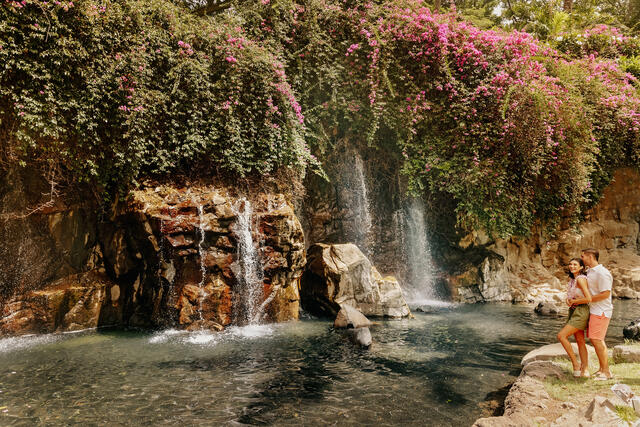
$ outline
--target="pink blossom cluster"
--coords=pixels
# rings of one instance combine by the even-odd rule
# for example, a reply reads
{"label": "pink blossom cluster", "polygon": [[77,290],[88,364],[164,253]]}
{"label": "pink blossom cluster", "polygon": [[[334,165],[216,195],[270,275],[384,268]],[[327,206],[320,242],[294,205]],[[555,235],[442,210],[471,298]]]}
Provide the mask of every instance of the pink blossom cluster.
{"label": "pink blossom cluster", "polygon": [[190,44],[181,40],[179,40],[177,44],[180,48],[180,50],[179,54],[185,56],[190,56],[194,54],[194,50]]}

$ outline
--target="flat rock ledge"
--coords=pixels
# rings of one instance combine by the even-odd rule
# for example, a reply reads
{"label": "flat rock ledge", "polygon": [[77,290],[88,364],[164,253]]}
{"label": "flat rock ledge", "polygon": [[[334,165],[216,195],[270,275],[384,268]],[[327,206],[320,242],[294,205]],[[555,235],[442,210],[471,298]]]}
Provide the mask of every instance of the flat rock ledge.
{"label": "flat rock ledge", "polygon": [[528,426],[536,425],[558,427],[563,426],[629,426],[626,422],[619,418],[615,412],[615,403],[605,397],[595,395],[588,405],[583,407],[570,402],[565,402],[554,399],[549,395],[545,387],[544,380],[548,378],[556,378],[561,380],[570,375],[563,366],[551,360],[564,356],[557,351],[557,345],[562,350],[561,344],[552,344],[537,349],[527,354],[522,361],[523,368],[520,375],[511,388],[504,402],[504,415],[477,419],[473,425],[475,427]]}
{"label": "flat rock ledge", "polygon": [[[554,344],[551,344],[540,347],[531,351],[524,356],[521,362],[523,366],[535,361],[547,361],[562,358],[569,360],[568,356],[559,342]],[[588,354],[590,359],[597,357],[594,349],[591,345],[587,345]],[[578,354],[577,343],[572,343],[573,350],[576,355]]]}

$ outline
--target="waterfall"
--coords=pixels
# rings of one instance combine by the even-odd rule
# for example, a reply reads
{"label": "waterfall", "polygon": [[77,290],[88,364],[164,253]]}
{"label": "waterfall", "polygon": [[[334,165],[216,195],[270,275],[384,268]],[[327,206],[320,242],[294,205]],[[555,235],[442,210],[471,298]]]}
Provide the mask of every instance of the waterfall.
{"label": "waterfall", "polygon": [[405,218],[406,226],[402,228],[405,246],[408,271],[408,283],[406,295],[408,302],[430,302],[440,300],[438,293],[435,286],[434,267],[432,261],[430,249],[427,237],[427,232],[424,215],[424,204],[422,200],[418,199],[412,199],[407,202],[405,209],[406,213]]}
{"label": "waterfall", "polygon": [[372,218],[370,212],[369,199],[364,165],[362,159],[358,153],[349,152],[346,157],[341,163],[341,169],[339,172],[339,181],[341,185],[339,189],[339,197],[341,208],[349,214],[344,218],[345,234],[345,238],[349,241],[355,243],[362,251],[365,255],[370,256],[369,234],[372,226]]}
{"label": "waterfall", "polygon": [[207,270],[204,264],[204,211],[202,207],[202,203],[198,203],[198,229],[200,232],[200,240],[198,240],[198,254],[200,257],[200,282],[197,287],[201,289],[198,295],[198,317],[201,321],[203,320],[202,313],[202,300],[207,296],[204,287],[204,282],[207,276]]}
{"label": "waterfall", "polygon": [[233,228],[237,239],[237,275],[238,287],[234,293],[234,323],[247,324],[254,324],[258,322],[261,316],[261,305],[264,294],[263,289],[263,270],[252,236],[252,209],[249,201],[243,198],[233,207],[237,220]]}
{"label": "waterfall", "polygon": [[369,207],[369,202],[365,176],[363,163],[361,157],[356,153],[355,160],[356,188],[355,195],[357,219],[360,220],[356,222],[358,237],[358,241],[367,254],[367,256],[369,251],[368,238],[372,223]]}

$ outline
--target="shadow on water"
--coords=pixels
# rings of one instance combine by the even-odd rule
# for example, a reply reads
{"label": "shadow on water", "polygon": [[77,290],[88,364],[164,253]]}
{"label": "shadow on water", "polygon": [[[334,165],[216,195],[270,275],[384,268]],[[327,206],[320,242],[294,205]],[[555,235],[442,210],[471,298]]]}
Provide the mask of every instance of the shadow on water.
{"label": "shadow on water", "polygon": [[[193,425],[219,425],[239,423],[252,425],[313,424],[421,425],[427,421],[434,425],[468,425],[484,412],[499,410],[500,395],[491,392],[502,389],[518,375],[522,356],[539,345],[553,343],[564,319],[537,317],[530,308],[507,305],[459,306],[430,313],[416,313],[416,318],[398,321],[382,321],[371,329],[374,343],[370,350],[358,349],[325,321],[309,320],[280,325],[263,325],[247,329],[233,328],[218,334],[194,333],[170,330],[152,333],[134,331],[104,330],[76,334],[43,336],[0,341],[0,389],[3,401],[11,416],[41,424],[83,424],[152,425],[178,423]],[[612,346],[621,341],[622,326],[640,313],[637,303],[618,303],[607,342]]]}

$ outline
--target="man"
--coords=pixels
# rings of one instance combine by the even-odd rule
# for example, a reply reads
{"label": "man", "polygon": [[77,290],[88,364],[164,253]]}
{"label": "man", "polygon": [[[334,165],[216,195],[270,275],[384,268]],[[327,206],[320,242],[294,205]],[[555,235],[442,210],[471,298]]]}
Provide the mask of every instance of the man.
{"label": "man", "polygon": [[588,326],[588,336],[596,352],[599,362],[600,367],[598,371],[595,375],[595,380],[607,380],[613,378],[608,365],[607,348],[605,342],[605,338],[607,330],[612,314],[613,308],[611,292],[613,280],[611,274],[605,267],[598,263],[599,259],[599,254],[598,250],[591,248],[581,250],[581,259],[588,268],[587,275],[587,283],[592,296],[592,301],[590,305],[590,314]]}

